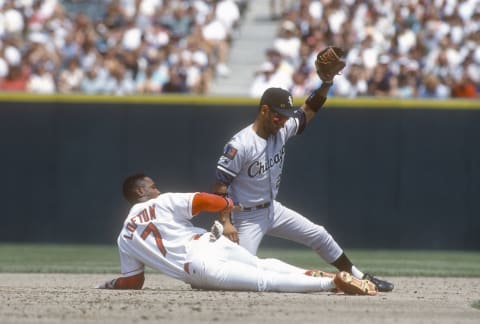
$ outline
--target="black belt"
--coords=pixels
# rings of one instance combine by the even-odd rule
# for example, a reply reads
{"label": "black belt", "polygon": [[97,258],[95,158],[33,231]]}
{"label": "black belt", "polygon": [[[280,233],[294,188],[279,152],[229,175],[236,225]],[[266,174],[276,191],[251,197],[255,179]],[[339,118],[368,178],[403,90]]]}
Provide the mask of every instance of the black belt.
{"label": "black belt", "polygon": [[265,203],[250,207],[242,207],[241,211],[253,211],[261,209],[268,208],[271,204],[271,202],[265,202]]}

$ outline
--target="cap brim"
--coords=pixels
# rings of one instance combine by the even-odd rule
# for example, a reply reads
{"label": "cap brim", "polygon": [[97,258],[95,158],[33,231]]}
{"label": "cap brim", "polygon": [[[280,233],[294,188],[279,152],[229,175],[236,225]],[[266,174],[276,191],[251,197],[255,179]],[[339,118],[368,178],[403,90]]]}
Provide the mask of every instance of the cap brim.
{"label": "cap brim", "polygon": [[272,107],[269,108],[276,112],[284,116],[289,117],[295,117],[295,109],[284,109]]}

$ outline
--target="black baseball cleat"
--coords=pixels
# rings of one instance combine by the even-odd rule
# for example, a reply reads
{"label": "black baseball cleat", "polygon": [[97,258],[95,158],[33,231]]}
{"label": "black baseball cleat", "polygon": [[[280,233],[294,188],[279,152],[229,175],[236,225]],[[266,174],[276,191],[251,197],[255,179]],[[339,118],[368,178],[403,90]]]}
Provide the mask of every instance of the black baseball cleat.
{"label": "black baseball cleat", "polygon": [[366,273],[365,273],[362,279],[365,279],[370,281],[376,285],[379,292],[389,292],[393,290],[394,289],[394,285],[391,283],[384,280],[379,279],[370,274]]}

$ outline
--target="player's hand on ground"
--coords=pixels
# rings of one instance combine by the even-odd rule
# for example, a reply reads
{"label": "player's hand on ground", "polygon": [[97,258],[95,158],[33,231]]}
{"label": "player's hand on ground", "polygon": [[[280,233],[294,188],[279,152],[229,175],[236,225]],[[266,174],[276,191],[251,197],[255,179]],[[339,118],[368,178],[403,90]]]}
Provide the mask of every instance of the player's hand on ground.
{"label": "player's hand on ground", "polygon": [[229,222],[225,222],[223,225],[223,235],[232,241],[238,244],[239,243],[238,232],[236,228]]}
{"label": "player's hand on ground", "polygon": [[97,289],[114,289],[115,285],[116,278],[111,280],[100,284],[95,287]]}

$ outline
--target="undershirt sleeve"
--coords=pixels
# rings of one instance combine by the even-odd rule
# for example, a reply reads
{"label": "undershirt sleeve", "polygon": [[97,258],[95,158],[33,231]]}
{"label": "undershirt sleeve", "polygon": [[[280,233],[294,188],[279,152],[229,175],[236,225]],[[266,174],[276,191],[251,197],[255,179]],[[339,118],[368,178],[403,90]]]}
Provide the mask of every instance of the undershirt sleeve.
{"label": "undershirt sleeve", "polygon": [[201,212],[218,212],[224,210],[228,204],[227,199],[219,195],[202,192],[199,192],[194,195],[192,203],[192,215],[195,215]]}

